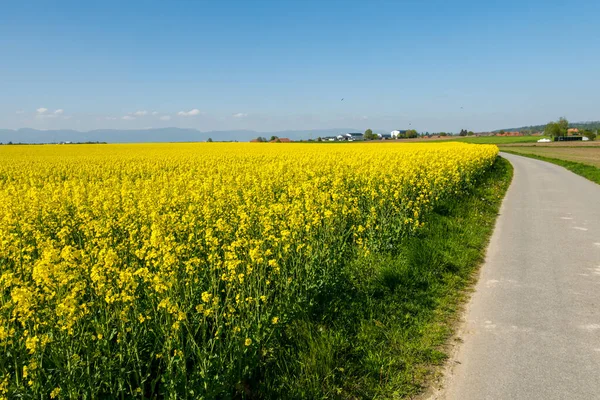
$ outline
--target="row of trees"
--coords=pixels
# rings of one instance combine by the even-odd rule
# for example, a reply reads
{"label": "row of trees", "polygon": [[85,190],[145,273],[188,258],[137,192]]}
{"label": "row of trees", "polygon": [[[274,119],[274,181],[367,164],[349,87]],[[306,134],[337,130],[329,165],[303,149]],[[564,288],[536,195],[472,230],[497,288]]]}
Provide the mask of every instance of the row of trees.
{"label": "row of trees", "polygon": [[399,138],[417,138],[419,135],[417,131],[413,129],[409,129],[411,130],[407,130],[405,134],[403,136],[402,134],[397,137]]}
{"label": "row of trees", "polygon": [[[580,132],[583,130],[587,130],[595,132],[600,130],[600,121],[589,121],[585,122],[569,122],[569,128],[577,128]],[[544,131],[546,127],[546,124],[542,125],[535,125],[519,127],[509,128],[504,129],[507,131],[517,131],[527,135],[527,134],[531,134]]]}
{"label": "row of trees", "polygon": [[[363,139],[366,140],[378,140],[379,138],[378,134],[374,133],[371,129],[367,129],[364,133],[363,135]],[[417,131],[413,129],[409,130],[407,130],[405,134],[402,134],[398,136],[399,139],[406,138],[417,138],[419,135]]]}
{"label": "row of trees", "polygon": [[[444,132],[434,133],[430,134],[429,132],[423,133],[420,135],[416,130],[412,129],[411,130],[407,130],[405,134],[398,135],[398,138],[416,138],[420,136],[424,137],[425,136],[429,137],[434,136],[450,136],[453,134]],[[363,136],[365,140],[375,140],[379,138],[377,134],[373,133],[372,129],[367,129]],[[476,134],[472,131],[467,131],[466,129],[462,129],[459,134],[459,136],[472,136]]]}
{"label": "row of trees", "polygon": [[[562,117],[557,121],[552,121],[547,124],[544,131],[545,135],[552,137],[567,136],[570,124],[566,118]],[[597,131],[595,132],[590,129],[584,128],[578,128],[579,132],[576,134],[586,137],[591,140],[595,140],[597,136]]]}
{"label": "row of trees", "polygon": [[255,139],[258,142],[279,142],[280,138],[277,136],[274,135],[269,138],[271,139],[268,139],[264,137],[260,137],[260,136]]}

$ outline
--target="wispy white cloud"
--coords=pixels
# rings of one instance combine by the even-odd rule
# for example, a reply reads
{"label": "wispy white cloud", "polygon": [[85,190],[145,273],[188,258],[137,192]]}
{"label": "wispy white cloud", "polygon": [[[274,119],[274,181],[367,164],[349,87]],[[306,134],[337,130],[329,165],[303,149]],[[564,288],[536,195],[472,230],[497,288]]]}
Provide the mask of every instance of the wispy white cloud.
{"label": "wispy white cloud", "polygon": [[132,116],[128,115],[127,115],[125,116],[124,116],[120,119],[125,120],[131,121],[129,120],[135,120],[136,118]]}
{"label": "wispy white cloud", "polygon": [[145,110],[140,110],[133,113],[134,116],[138,116],[138,117],[147,115],[149,113]]}
{"label": "wispy white cloud", "polygon": [[[51,113],[49,109],[42,107],[37,109],[36,110],[36,116],[35,114],[36,119],[53,119],[61,117],[64,113],[64,109],[57,109]],[[62,118],[65,119],[65,117]]]}
{"label": "wispy white cloud", "polygon": [[246,113],[237,113],[232,115],[234,116],[232,117],[237,118],[243,118],[248,116],[248,114]]}
{"label": "wispy white cloud", "polygon": [[166,116],[161,116],[159,119],[163,121],[167,121],[171,120],[171,116],[165,115]]}
{"label": "wispy white cloud", "polygon": [[192,109],[192,110],[185,112],[187,111],[181,111],[176,114],[179,116],[196,116],[200,114],[200,110],[196,109]]}
{"label": "wispy white cloud", "polygon": [[105,119],[108,120],[117,120],[117,117],[110,116],[106,116]]}
{"label": "wispy white cloud", "polygon": [[160,113],[156,111],[153,111],[152,114],[154,116],[158,115]]}

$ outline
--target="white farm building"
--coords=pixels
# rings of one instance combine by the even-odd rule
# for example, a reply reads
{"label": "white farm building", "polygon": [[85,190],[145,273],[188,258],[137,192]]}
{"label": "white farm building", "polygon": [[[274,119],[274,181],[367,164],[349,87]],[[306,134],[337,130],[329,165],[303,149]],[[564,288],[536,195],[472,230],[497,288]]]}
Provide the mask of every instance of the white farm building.
{"label": "white farm building", "polygon": [[397,139],[398,137],[398,136],[406,134],[407,131],[405,130],[393,130],[390,134],[392,139]]}

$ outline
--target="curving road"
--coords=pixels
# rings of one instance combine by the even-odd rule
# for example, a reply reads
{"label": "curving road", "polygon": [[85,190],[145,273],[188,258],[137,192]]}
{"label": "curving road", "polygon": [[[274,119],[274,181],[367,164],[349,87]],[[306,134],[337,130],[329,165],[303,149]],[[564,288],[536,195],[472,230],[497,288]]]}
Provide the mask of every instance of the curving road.
{"label": "curving road", "polygon": [[463,342],[454,357],[443,390],[432,396],[438,399],[475,400],[492,399],[569,399],[600,399],[600,186],[553,164],[509,154],[502,155],[514,165],[514,177],[503,204],[475,292],[467,308],[461,338]]}

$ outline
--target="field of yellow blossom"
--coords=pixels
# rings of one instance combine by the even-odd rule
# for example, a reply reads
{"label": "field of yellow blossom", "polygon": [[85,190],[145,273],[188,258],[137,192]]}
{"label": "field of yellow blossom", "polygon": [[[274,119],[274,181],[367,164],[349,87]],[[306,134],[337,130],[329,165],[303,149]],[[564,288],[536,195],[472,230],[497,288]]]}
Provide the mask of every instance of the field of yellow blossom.
{"label": "field of yellow blossom", "polygon": [[245,382],[259,378],[260,371],[281,345],[280,332],[312,308],[323,295],[333,290],[348,260],[392,248],[421,229],[434,205],[468,188],[493,164],[499,150],[494,146],[453,143],[364,145],[360,144],[261,144],[208,143],[198,144],[0,146],[0,398],[190,398],[224,398],[245,392]]}

